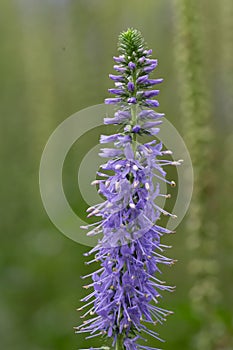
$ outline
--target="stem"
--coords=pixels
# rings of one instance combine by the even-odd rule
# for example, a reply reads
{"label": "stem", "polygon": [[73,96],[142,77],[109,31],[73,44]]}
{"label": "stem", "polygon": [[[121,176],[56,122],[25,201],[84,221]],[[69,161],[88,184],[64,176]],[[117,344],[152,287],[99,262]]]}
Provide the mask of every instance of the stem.
{"label": "stem", "polygon": [[[132,105],[131,107],[132,123],[132,127],[136,125],[137,123],[137,105]],[[132,146],[135,157],[136,156],[137,142],[137,135],[138,134],[134,133],[132,142]],[[135,89],[134,90],[133,96],[135,97],[137,96],[136,79],[137,75],[136,74],[136,70],[133,74],[133,81]]]}
{"label": "stem", "polygon": [[[137,123],[137,107],[138,106],[134,105],[131,107],[132,123],[132,127],[136,125]],[[137,135],[138,134],[134,133],[132,142],[132,146],[134,153],[135,154],[136,154],[137,142]]]}
{"label": "stem", "polygon": [[124,350],[123,339],[122,335],[118,335],[115,347],[115,350]]}

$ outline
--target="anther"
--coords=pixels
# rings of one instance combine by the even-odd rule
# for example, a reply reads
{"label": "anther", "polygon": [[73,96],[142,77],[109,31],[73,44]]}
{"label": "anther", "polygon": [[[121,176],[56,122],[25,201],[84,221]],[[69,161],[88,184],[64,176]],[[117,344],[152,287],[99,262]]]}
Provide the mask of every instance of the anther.
{"label": "anther", "polygon": [[163,151],[163,154],[171,155],[172,153],[172,151],[170,150],[165,150],[167,151]]}
{"label": "anther", "polygon": [[91,182],[91,185],[95,185],[99,184],[99,180],[95,180]]}
{"label": "anther", "polygon": [[135,182],[134,180],[133,187],[135,188],[139,185],[139,181],[137,179]]}
{"label": "anther", "polygon": [[115,167],[116,171],[117,170],[121,169],[122,166],[119,164],[118,163]]}
{"label": "anther", "polygon": [[134,203],[131,203],[129,204],[130,208],[135,209],[135,207],[136,207]]}

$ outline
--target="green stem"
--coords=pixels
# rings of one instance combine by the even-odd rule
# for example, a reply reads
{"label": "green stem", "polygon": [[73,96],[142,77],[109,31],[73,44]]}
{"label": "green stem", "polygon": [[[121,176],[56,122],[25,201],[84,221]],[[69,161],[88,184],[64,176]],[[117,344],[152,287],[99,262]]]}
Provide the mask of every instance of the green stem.
{"label": "green stem", "polygon": [[[134,105],[131,107],[132,123],[132,127],[136,125],[137,123],[137,107],[138,106]],[[138,134],[134,133],[132,143],[132,147],[135,155],[136,152],[137,144],[137,135]]]}
{"label": "green stem", "polygon": [[116,342],[115,349],[116,350],[124,350],[123,339],[122,335],[119,335]]}
{"label": "green stem", "polygon": [[[132,127],[136,125],[137,123],[137,105],[132,105],[131,107],[132,123]],[[132,146],[134,154],[136,155],[137,143],[137,135],[138,134],[134,133],[132,142]],[[136,76],[137,78],[136,70],[133,74],[133,82],[135,89],[133,95],[135,97],[137,96],[136,81]]]}

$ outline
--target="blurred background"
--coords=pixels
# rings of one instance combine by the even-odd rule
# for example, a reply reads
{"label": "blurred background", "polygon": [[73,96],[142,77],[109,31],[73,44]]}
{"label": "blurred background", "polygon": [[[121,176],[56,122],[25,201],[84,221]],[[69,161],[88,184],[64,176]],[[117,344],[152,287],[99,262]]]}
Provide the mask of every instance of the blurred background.
{"label": "blurred background", "polygon": [[[133,26],[141,31],[160,64],[154,76],[164,78],[160,96],[160,108],[182,135],[191,153],[195,175],[195,187],[193,199],[187,216],[177,229],[177,234],[167,239],[174,247],[168,253],[179,261],[172,269],[164,269],[165,280],[177,286],[176,293],[165,295],[162,304],[175,312],[158,331],[166,341],[163,345],[149,339],[149,344],[166,349],[233,350],[233,240],[232,199],[233,177],[233,123],[232,112],[233,76],[233,0],[148,0],[144,1],[66,0],[0,0],[0,103],[1,125],[0,131],[1,177],[1,247],[0,328],[1,348],[7,350],[64,350],[94,347],[101,343],[97,339],[85,341],[83,335],[74,335],[73,326],[80,323],[79,314],[75,311],[85,293],[79,276],[94,269],[85,266],[83,254],[88,248],[70,240],[60,233],[50,221],[43,207],[39,193],[38,176],[40,158],[44,147],[50,135],[57,126],[70,115],[83,108],[100,103],[108,96],[107,89],[113,86],[107,75],[113,72],[113,57],[117,52],[116,46],[119,32]],[[77,185],[77,165],[80,157],[75,144],[70,152],[64,166],[64,189],[73,209],[81,217],[85,217],[86,203],[80,200]],[[98,142],[99,133],[78,141],[85,152]]]}

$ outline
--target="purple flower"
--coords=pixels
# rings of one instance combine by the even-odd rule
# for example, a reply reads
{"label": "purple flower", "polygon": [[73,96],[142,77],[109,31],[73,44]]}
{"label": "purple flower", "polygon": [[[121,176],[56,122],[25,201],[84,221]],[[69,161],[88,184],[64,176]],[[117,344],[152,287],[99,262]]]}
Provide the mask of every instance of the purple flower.
{"label": "purple flower", "polygon": [[106,135],[101,135],[100,139],[100,143],[109,143],[117,141],[117,140],[119,136],[119,134],[115,134],[111,135],[108,136]]}
{"label": "purple flower", "polygon": [[140,64],[144,63],[146,59],[143,55],[142,57],[140,57],[138,61],[139,61]]}
{"label": "purple flower", "polygon": [[135,125],[132,129],[133,134],[134,133],[138,133],[141,129],[141,126],[139,125]]}
{"label": "purple flower", "polygon": [[105,104],[116,104],[122,101],[122,99],[120,98],[108,98],[106,99],[105,100]]}
{"label": "purple flower", "polygon": [[128,67],[131,69],[129,70],[134,70],[136,67],[135,63],[131,62],[129,62]]}
{"label": "purple flower", "polygon": [[123,73],[127,70],[125,69],[127,68],[116,65],[113,65],[115,66],[113,68],[117,71]]}
{"label": "purple flower", "polygon": [[116,89],[112,88],[113,89],[108,89],[108,90],[110,93],[118,95],[122,95],[124,92],[124,91],[120,89]]}
{"label": "purple flower", "polygon": [[150,98],[158,95],[160,91],[158,90],[149,90],[151,91],[146,91],[145,90],[144,95],[146,98]]}
{"label": "purple flower", "polygon": [[157,113],[152,110],[148,109],[144,110],[142,110],[139,114],[139,116],[138,114],[139,119],[143,119],[147,118],[152,119],[157,119],[162,117],[166,114],[162,113]]}
{"label": "purple flower", "polygon": [[147,64],[153,65],[152,64],[157,66],[158,62],[158,60],[156,59],[146,59],[145,63],[146,61],[146,65]]}
{"label": "purple flower", "polygon": [[131,142],[132,141],[132,137],[129,135],[119,135],[118,138],[118,142],[115,144],[118,146],[122,146],[126,144],[127,142]]}
{"label": "purple flower", "polygon": [[145,101],[145,105],[151,107],[158,107],[159,106],[159,102],[157,100],[153,100],[147,99]]}
{"label": "purple flower", "polygon": [[137,79],[137,84],[139,84],[144,83],[148,81],[148,75],[144,75],[140,77]]}
{"label": "purple flower", "polygon": [[119,81],[123,81],[124,79],[124,77],[122,76],[118,76],[110,74],[109,75],[110,79],[111,79],[118,82]]}
{"label": "purple flower", "polygon": [[147,85],[150,86],[151,86],[162,83],[163,81],[163,79],[148,79],[146,82]]}
{"label": "purple flower", "polygon": [[145,129],[153,128],[153,127],[158,125],[162,123],[162,121],[160,120],[158,121],[150,121],[143,124],[142,127]]}
{"label": "purple flower", "polygon": [[132,104],[136,104],[137,103],[137,99],[134,97],[130,97],[132,98],[128,98],[127,101],[128,103]]}
{"label": "purple flower", "polygon": [[125,60],[124,56],[120,56],[118,57],[114,56],[113,58],[115,62],[120,63],[125,62]]}
{"label": "purple flower", "polygon": [[149,73],[153,71],[157,66],[157,64],[152,64],[150,65],[145,67],[144,70],[145,73]]}
{"label": "purple flower", "polygon": [[102,157],[106,157],[109,158],[118,156],[122,155],[122,151],[120,150],[108,148],[101,149],[101,152],[98,154]]}
{"label": "purple flower", "polygon": [[129,82],[127,85],[128,91],[133,92],[135,88],[135,87],[133,82]]}
{"label": "purple flower", "polygon": [[[102,170],[96,173],[102,178],[94,181],[99,187],[98,192],[105,198],[104,202],[88,208],[88,217],[97,216],[99,221],[82,228],[89,229],[88,236],[94,236],[102,234],[97,244],[86,256],[94,254],[94,258],[86,263],[98,262],[100,266],[98,270],[82,278],[87,278],[91,277],[92,281],[83,287],[87,289],[92,288],[92,292],[81,300],[85,303],[80,310],[88,307],[83,317],[91,317],[77,328],[77,333],[90,333],[89,337],[102,336],[112,339],[114,347],[129,350],[157,350],[150,347],[139,344],[137,340],[144,339],[143,335],[149,335],[161,340],[153,329],[155,324],[162,323],[171,312],[159,306],[159,299],[164,291],[174,291],[173,287],[165,285],[157,276],[161,273],[160,265],[173,265],[175,260],[165,257],[162,253],[166,247],[161,241],[163,235],[175,233],[157,224],[161,215],[176,216],[160,207],[156,200],[160,197],[169,198],[169,196],[160,192],[160,184],[154,180],[163,181],[173,187],[176,182],[166,179],[165,165],[178,165],[182,162],[162,158],[172,153],[168,150],[163,150],[163,144],[154,140],[144,143],[140,143],[140,135],[157,135],[159,131],[158,127],[164,114],[158,113],[147,107],[155,107],[159,105],[158,101],[149,99],[159,94],[159,90],[148,90],[149,87],[162,81],[161,79],[150,80],[148,74],[157,66],[157,60],[147,59],[153,51],[145,49],[144,39],[139,31],[130,29],[120,34],[119,41],[120,56],[113,59],[124,69],[119,72],[123,75],[116,76],[110,75],[111,79],[120,84],[119,89],[109,89],[110,92],[121,96],[121,98],[106,99],[105,103],[115,104],[121,102],[119,110],[113,116],[104,119],[104,124],[119,124],[119,133],[111,135],[101,135],[100,142],[104,143],[113,142],[113,148],[101,148],[100,156],[108,159],[106,163],[101,165]],[[150,323],[153,327],[145,326]]]}
{"label": "purple flower", "polygon": [[131,140],[132,140],[130,135],[118,134],[114,134],[112,135],[101,135],[100,139],[100,143],[109,143],[116,142],[116,145],[121,146],[125,145],[127,142],[131,142]]}
{"label": "purple flower", "polygon": [[131,118],[131,113],[128,111],[117,111],[114,116],[113,118],[104,118],[104,124],[120,124],[126,122]]}
{"label": "purple flower", "polygon": [[148,50],[144,50],[143,52],[146,56],[150,56],[152,53],[152,49]]}
{"label": "purple flower", "polygon": [[157,135],[159,133],[160,129],[158,128],[147,128],[150,129],[149,132],[151,135]]}

